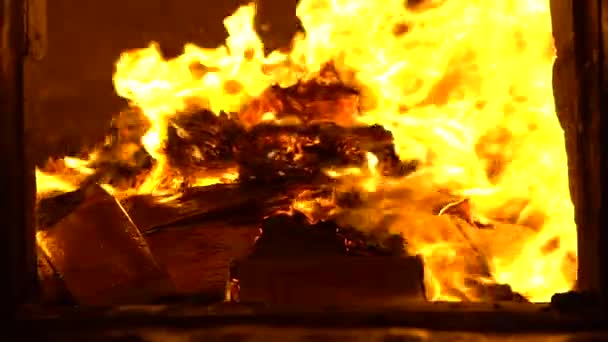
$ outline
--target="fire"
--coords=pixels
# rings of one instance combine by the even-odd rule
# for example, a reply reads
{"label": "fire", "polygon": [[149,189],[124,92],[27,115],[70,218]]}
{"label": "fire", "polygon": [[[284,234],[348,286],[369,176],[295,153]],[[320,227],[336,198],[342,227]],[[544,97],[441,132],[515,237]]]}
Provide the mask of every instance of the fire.
{"label": "fire", "polygon": [[[502,245],[489,261],[490,277],[478,277],[478,281],[504,283],[533,301],[547,301],[553,293],[572,289],[575,280],[576,258],[576,230],[568,187],[567,162],[563,133],[556,116],[552,91],[552,70],[554,55],[549,0],[430,0],[424,1],[302,0],[296,10],[306,33],[296,35],[291,52],[263,53],[263,44],[253,28],[254,5],[243,6],[224,21],[229,35],[225,45],[211,50],[187,44],[182,55],[172,60],[164,59],[157,45],[123,53],[117,62],[114,82],[117,93],[139,108],[152,125],[141,139],[145,149],[157,162],[136,191],[141,193],[172,192],[178,184],[173,177],[164,150],[169,122],[175,113],[199,105],[215,112],[240,112],[272,85],[289,86],[318,73],[326,63],[332,62],[343,83],[360,91],[358,123],[381,125],[392,132],[399,157],[403,160],[416,160],[421,163],[414,175],[400,179],[386,179],[376,168],[379,161],[374,154],[367,154],[368,170],[326,170],[330,177],[355,179],[374,201],[366,214],[380,216],[390,211],[398,217],[389,229],[404,236],[411,251],[423,255],[429,279],[429,294],[433,300],[461,300],[446,289],[454,288],[465,294],[471,292],[462,263],[462,246],[444,237],[443,230],[449,230],[447,218],[442,216],[417,217],[409,215],[398,199],[401,190],[408,189],[421,196],[443,189],[467,198],[472,217],[498,223],[508,216],[513,223],[531,228],[532,233],[519,236],[519,231],[497,231],[496,243],[515,240],[524,246],[511,252],[511,245]],[[234,171],[225,175],[197,179],[194,185],[234,181]],[[277,120],[272,109],[260,112],[256,122]],[[55,174],[56,188],[72,188],[75,184]],[[66,167],[89,171],[85,163],[66,160]],[[39,173],[38,182],[46,188],[48,174]],[[358,229],[367,230],[366,220],[361,220]],[[303,202],[294,206],[303,210],[310,205]]]}

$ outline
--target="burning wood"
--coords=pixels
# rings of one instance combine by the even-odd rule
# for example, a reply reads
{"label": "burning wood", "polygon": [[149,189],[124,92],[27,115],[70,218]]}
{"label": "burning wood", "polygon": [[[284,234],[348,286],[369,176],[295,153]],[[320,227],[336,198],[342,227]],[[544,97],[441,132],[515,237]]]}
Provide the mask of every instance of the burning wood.
{"label": "burning wood", "polygon": [[185,189],[178,197],[171,198],[160,201],[158,197],[147,195],[139,195],[128,197],[122,201],[123,206],[141,231],[148,233],[152,231],[167,229],[174,226],[222,222],[226,223],[249,224],[258,224],[266,217],[278,212],[289,210],[295,197],[300,193],[308,189],[316,189],[319,185],[292,183],[284,183],[272,185],[246,184],[235,183],[237,184],[217,184],[208,186]]}
{"label": "burning wood", "polygon": [[312,257],[322,255],[356,255],[393,256],[397,257],[406,255],[404,241],[402,237],[396,235],[376,236],[358,231],[349,227],[343,227],[332,221],[325,221],[312,224],[308,221],[307,217],[300,213],[295,213],[291,215],[279,214],[266,219],[262,225],[262,235],[257,241],[252,257],[273,257],[277,258],[288,257]]}
{"label": "burning wood", "polygon": [[369,126],[345,128],[331,123],[323,123],[304,126],[280,126],[273,124],[261,124],[254,127],[249,133],[244,145],[237,154],[239,165],[240,178],[244,180],[274,181],[283,178],[313,178],[322,174],[324,169],[332,168],[365,167],[367,163],[367,153],[373,153],[380,161],[379,167],[382,173],[387,176],[402,176],[414,170],[411,166],[400,161],[395,152],[391,133],[380,126]]}
{"label": "burning wood", "polygon": [[[121,200],[125,210],[144,235],[155,259],[149,261],[166,268],[179,293],[221,293],[221,282],[228,277],[228,265],[232,259],[246,257],[258,233],[258,227],[265,217],[262,233],[251,254],[252,262],[242,258],[239,272],[246,275],[249,267],[261,267],[256,258],[262,257],[277,260],[284,257],[299,258],[352,257],[356,256],[402,258],[405,265],[409,263],[406,241],[390,227],[396,219],[372,207],[392,198],[393,194],[382,191],[374,194],[327,176],[325,170],[353,167],[362,170],[369,162],[369,152],[377,159],[373,169],[383,177],[400,177],[414,170],[415,164],[403,163],[395,153],[392,134],[380,126],[358,126],[344,127],[328,122],[312,122],[300,125],[282,125],[275,123],[260,123],[246,130],[233,116],[223,113],[218,116],[209,111],[203,110],[180,114],[170,121],[166,151],[169,164],[187,177],[238,166],[240,179],[238,183],[182,189],[179,197],[161,201],[156,197],[148,195],[131,196]],[[469,274],[478,277],[490,277],[487,257],[468,235],[475,222],[466,200],[439,192],[423,198],[403,196],[409,192],[416,191],[415,187],[408,189],[395,189],[401,210],[409,210],[418,217],[441,215],[452,216],[466,224],[468,232],[455,223],[449,237],[473,251],[467,265]],[[98,162],[96,171],[82,182],[82,189],[66,196],[40,202],[39,227],[59,226],[64,216],[77,215],[89,189],[123,165],[122,159],[105,158],[109,163]],[[491,282],[487,284],[475,282],[476,296],[495,299],[506,298],[505,290]],[[379,222],[363,229],[352,221],[367,210],[374,210]],[[415,275],[404,288],[422,288],[421,279]],[[87,302],[86,292],[91,288],[76,288],[77,300]],[[122,144],[109,144],[105,155],[109,156]],[[320,205],[317,209],[297,207],[307,201]],[[246,279],[241,279],[240,287],[258,286]],[[228,240],[241,241],[236,249],[223,242]],[[222,252],[209,254],[206,246]],[[141,172],[142,163],[132,169]],[[463,300],[468,298],[466,294],[457,293]],[[325,207],[319,204],[321,199],[327,200]],[[412,209],[404,209],[404,199]],[[255,299],[252,293],[244,297]],[[440,226],[439,220],[432,225]],[[97,229],[94,224],[89,229]]]}
{"label": "burning wood", "polygon": [[[418,167],[417,161],[401,161],[396,151],[393,134],[382,126],[357,124],[359,93],[342,83],[333,65],[327,64],[316,77],[287,88],[272,86],[239,113],[215,113],[206,109],[192,109],[170,115],[166,121],[166,137],[160,144],[163,157],[155,161],[146,150],[143,137],[150,125],[137,109],[122,112],[113,123],[110,137],[85,164],[86,174],[76,174],[80,190],[39,202],[39,241],[51,263],[64,278],[68,289],[79,303],[113,302],[131,298],[148,300],[162,293],[169,294],[166,285],[171,282],[180,294],[220,293],[228,276],[238,279],[242,298],[280,303],[293,301],[293,295],[277,300],[253,276],[273,278],[276,274],[267,267],[276,262],[280,268],[291,268],[299,277],[280,281],[281,289],[293,288],[293,279],[301,285],[329,287],[339,283],[341,288],[355,283],[353,272],[359,277],[380,278],[378,269],[387,274],[400,273],[395,286],[385,279],[378,287],[352,289],[347,300],[389,289],[383,300],[419,297],[424,287],[420,254],[433,269],[447,268],[460,270],[461,284],[443,276],[438,284],[451,299],[519,300],[518,296],[492,279],[491,256],[499,255],[478,228],[489,228],[475,219],[469,199],[428,188],[420,179],[409,177]],[[158,165],[181,182],[181,187],[169,183],[171,191],[167,198],[146,194],[121,196],[121,206],[95,184],[111,184],[117,191],[136,188],[140,179],[148,177]],[[232,184],[196,186],[198,180],[237,169],[239,174]],[[336,268],[314,280],[302,280],[316,277],[315,261],[332,264]],[[445,253],[424,250],[437,241],[449,246]],[[98,245],[75,244],[86,237],[110,246],[102,251]],[[120,266],[104,272],[96,271],[106,266],[100,255]],[[131,291],[149,281],[151,286],[139,297]],[[312,293],[299,288],[297,298],[309,300]],[[103,276],[104,281],[87,282],[81,279],[94,271],[93,280]],[[90,267],[74,270],[75,261],[85,260]],[[238,266],[229,275],[229,263],[239,257]],[[446,252],[459,252],[465,260],[456,260]],[[321,296],[325,302],[337,295],[330,291]],[[359,170],[355,177],[339,170]],[[381,184],[398,179],[400,184],[388,186]],[[99,222],[109,223],[102,235]],[[115,289],[110,285],[117,282],[125,284]]]}
{"label": "burning wood", "polygon": [[[144,233],[145,238],[150,247],[152,253],[158,262],[166,268],[176,289],[176,293],[180,295],[199,295],[203,294],[221,301],[224,297],[227,279],[229,279],[229,265],[233,260],[247,256],[250,252],[259,233],[259,228],[257,224],[248,224],[216,221],[210,222],[193,223],[189,225],[170,225],[158,230],[151,230]],[[239,211],[234,211],[231,215],[238,215]]]}

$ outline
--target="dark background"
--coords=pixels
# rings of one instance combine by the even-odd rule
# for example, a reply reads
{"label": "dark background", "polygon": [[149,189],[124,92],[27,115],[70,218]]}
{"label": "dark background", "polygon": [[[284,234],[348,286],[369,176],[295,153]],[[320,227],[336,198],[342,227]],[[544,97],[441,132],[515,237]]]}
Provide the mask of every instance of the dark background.
{"label": "dark background", "polygon": [[[151,41],[159,42],[163,53],[168,57],[180,54],[185,43],[193,43],[206,47],[214,47],[222,44],[227,35],[222,22],[225,17],[231,14],[241,5],[250,2],[245,0],[98,0],[83,1],[62,0],[47,0],[47,33],[48,47],[42,60],[28,59],[25,70],[26,130],[28,154],[38,166],[49,157],[75,153],[102,140],[110,122],[111,116],[125,106],[126,102],[114,93],[112,78],[115,62],[123,50],[147,47]],[[298,25],[295,15],[296,0],[257,0],[258,12],[256,18],[256,28],[270,23],[270,32],[258,31],[268,48],[287,46]]]}

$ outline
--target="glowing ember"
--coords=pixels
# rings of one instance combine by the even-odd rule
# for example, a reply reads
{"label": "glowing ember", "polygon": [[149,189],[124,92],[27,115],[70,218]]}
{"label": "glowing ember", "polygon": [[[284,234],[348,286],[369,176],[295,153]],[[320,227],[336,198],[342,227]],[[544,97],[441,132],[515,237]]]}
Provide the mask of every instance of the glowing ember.
{"label": "glowing ember", "polygon": [[[491,223],[507,223],[530,228],[525,235],[519,230],[500,229],[493,232],[496,244],[501,244],[489,258],[490,276],[478,276],[475,281],[506,283],[532,301],[547,301],[553,293],[569,290],[575,281],[576,257],[576,230],[568,187],[566,155],[562,130],[555,114],[551,79],[554,56],[548,0],[431,0],[404,5],[404,0],[302,0],[296,11],[307,33],[295,36],[292,52],[263,55],[263,44],[253,29],[254,5],[243,6],[224,21],[229,35],[225,46],[210,50],[187,44],[182,55],[169,61],[162,58],[157,46],[123,53],[116,65],[114,80],[116,92],[141,110],[151,124],[141,142],[157,164],[138,185],[128,190],[143,193],[174,193],[180,182],[171,170],[164,151],[170,120],[176,113],[198,105],[215,112],[247,112],[247,106],[274,84],[287,87],[317,75],[325,64],[331,61],[344,84],[360,91],[359,103],[350,101],[343,106],[358,105],[357,123],[381,125],[392,133],[400,160],[419,160],[418,170],[411,176],[387,179],[377,169],[378,157],[368,152],[366,168],[325,171],[332,178],[345,178],[367,192],[368,219],[357,220],[356,227],[364,231],[371,228],[371,222],[389,214],[395,218],[388,229],[405,237],[409,251],[422,254],[427,268],[429,296],[436,300],[460,300],[451,290],[456,289],[471,299],[472,284],[466,278],[472,276],[460,259],[470,257],[464,244],[445,233],[454,227],[444,215],[414,216],[398,197],[408,189],[420,198],[443,189],[467,199],[467,215]],[[37,179],[40,191],[73,189],[90,171],[85,162],[66,159],[64,169],[40,172]],[[274,106],[258,104],[253,114],[257,121],[275,121],[279,113]],[[197,178],[192,185],[235,181],[234,170],[224,175]],[[524,246],[515,250],[504,241],[515,241]],[[309,202],[295,203],[294,208],[309,208]],[[81,169],[78,176],[65,170]]]}

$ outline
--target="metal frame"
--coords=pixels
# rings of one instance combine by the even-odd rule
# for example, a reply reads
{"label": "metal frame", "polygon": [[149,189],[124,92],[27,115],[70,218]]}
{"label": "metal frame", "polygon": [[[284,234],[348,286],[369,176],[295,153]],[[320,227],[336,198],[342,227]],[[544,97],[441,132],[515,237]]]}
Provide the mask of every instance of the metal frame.
{"label": "metal frame", "polygon": [[[608,167],[608,134],[603,133],[608,126],[608,121],[602,118],[606,104],[602,98],[608,98],[608,79],[604,79],[603,71],[606,67],[607,59],[603,47],[608,48],[608,27],[603,27],[602,18],[608,23],[608,6],[602,6],[602,0],[556,0],[551,2],[554,22],[559,21],[554,27],[559,58],[555,70],[555,89],[558,112],[565,130],[570,163],[571,184],[579,229],[579,289],[600,294],[605,303],[608,286],[608,247],[608,231],[602,228],[608,224],[608,196],[602,196],[608,189],[608,182],[600,182]],[[24,129],[23,66],[27,50],[25,26],[26,10],[26,0],[2,0],[0,10],[0,199],[0,275],[0,300],[3,317],[12,317],[18,308],[32,298],[37,283],[35,241],[33,219],[35,192],[34,168],[27,164]]]}
{"label": "metal frame", "polygon": [[0,283],[1,308],[3,315],[11,315],[18,306],[31,298],[37,280],[34,244],[33,213],[35,190],[34,168],[27,167],[27,159],[25,155],[23,79],[23,66],[26,49],[24,18],[25,18],[25,0],[2,0],[0,10],[0,192],[1,196],[0,211],[0,271],[2,275]]}

